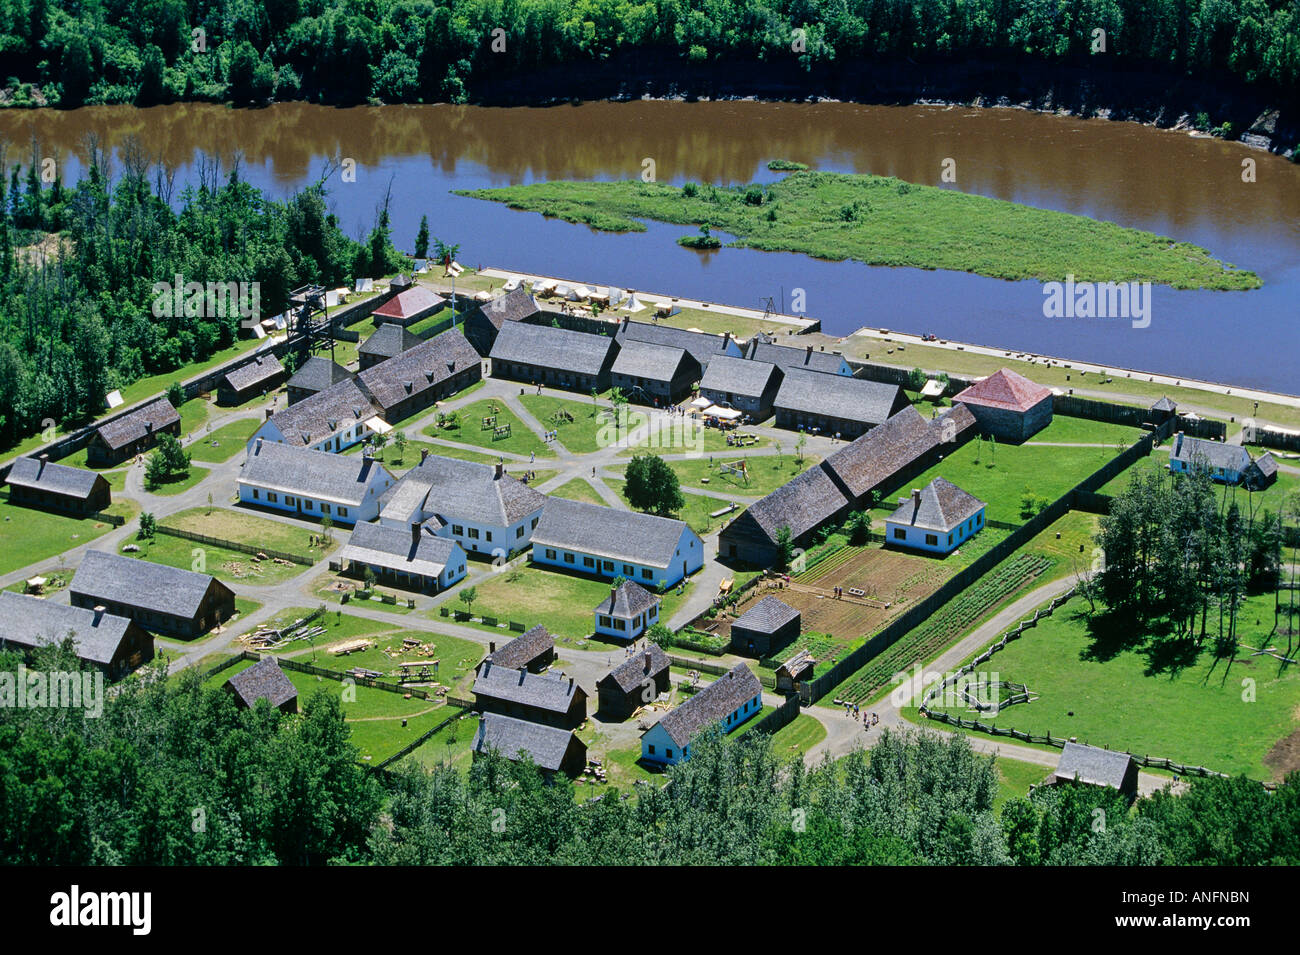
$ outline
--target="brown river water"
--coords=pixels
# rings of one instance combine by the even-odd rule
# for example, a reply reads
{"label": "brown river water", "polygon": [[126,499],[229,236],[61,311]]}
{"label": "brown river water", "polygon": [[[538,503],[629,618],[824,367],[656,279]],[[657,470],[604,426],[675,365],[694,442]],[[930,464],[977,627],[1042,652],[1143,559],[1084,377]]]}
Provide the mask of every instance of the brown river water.
{"label": "brown river water", "polygon": [[[340,109],[286,103],[260,110],[233,110],[218,106],[94,107],[72,111],[0,112],[0,133],[12,159],[26,164],[34,139],[44,155],[58,154],[65,181],[76,180],[87,135],[120,152],[133,137],[145,154],[177,169],[176,186],[196,180],[200,154],[242,159],[241,176],[279,198],[320,177],[329,159],[355,159],[356,182],[329,179],[329,201],[348,234],[363,235],[391,183],[394,237],[410,247],[422,214],[428,214],[433,235],[462,247],[461,261],[752,307],[771,296],[788,309],[793,289],[805,289],[808,314],[834,335],[868,325],[1300,394],[1300,165],[1232,143],[1131,124],[1001,109],[931,106],[885,107],[832,103],[635,101],[542,107],[387,106]],[[880,174],[937,186],[944,158],[956,160],[956,189],[1116,222],[1199,244],[1224,261],[1258,272],[1265,287],[1241,294],[1155,288],[1150,326],[1136,329],[1127,319],[1044,318],[1042,285],[958,273],[823,262],[799,255],[728,249],[702,256],[671,241],[690,229],[651,223],[648,233],[612,235],[452,195],[449,190],[558,179],[617,179],[638,177],[648,157],[660,181],[727,184],[773,180],[766,161],[785,157],[825,170]],[[1256,162],[1256,183],[1242,183],[1242,159]]]}

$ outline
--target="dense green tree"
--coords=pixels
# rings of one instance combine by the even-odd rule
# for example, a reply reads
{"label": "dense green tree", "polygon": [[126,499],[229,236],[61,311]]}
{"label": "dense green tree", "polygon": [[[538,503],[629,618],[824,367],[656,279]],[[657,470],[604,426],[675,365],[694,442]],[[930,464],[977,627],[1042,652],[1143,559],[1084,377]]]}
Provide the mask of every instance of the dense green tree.
{"label": "dense green tree", "polygon": [[645,453],[635,455],[626,467],[624,495],[634,509],[648,513],[664,516],[678,513],[686,504],[676,472],[659,456]]}

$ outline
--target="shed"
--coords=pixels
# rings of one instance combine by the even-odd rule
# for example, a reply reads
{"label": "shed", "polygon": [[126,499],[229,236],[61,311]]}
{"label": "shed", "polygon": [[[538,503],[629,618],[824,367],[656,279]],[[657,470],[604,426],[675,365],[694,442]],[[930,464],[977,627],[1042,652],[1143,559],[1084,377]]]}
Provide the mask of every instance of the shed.
{"label": "shed", "polygon": [[1137,795],[1138,768],[1131,755],[1098,747],[1071,742],[1066,742],[1056,769],[1051,778],[1053,784],[1076,783],[1114,788],[1132,799]]}
{"label": "shed", "polygon": [[258,700],[265,699],[271,707],[285,713],[297,713],[297,690],[282,670],[274,657],[266,656],[252,666],[241,671],[228,679],[224,687],[234,695],[237,707],[252,708]]}
{"label": "shed", "polygon": [[731,625],[731,645],[734,651],[761,656],[768,656],[790,643],[799,636],[801,629],[801,613],[774,596],[769,595],[759,600]]}

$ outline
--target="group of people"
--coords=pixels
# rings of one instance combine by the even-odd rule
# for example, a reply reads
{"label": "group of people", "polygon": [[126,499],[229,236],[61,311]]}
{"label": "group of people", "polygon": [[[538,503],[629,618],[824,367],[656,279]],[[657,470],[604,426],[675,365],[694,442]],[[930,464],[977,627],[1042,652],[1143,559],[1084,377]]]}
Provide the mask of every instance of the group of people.
{"label": "group of people", "polygon": [[861,719],[864,726],[864,731],[868,731],[873,726],[878,724],[879,720],[878,715],[873,712],[868,716],[862,716],[858,703],[851,703],[845,702],[845,707],[846,715],[856,720]]}
{"label": "group of people", "polygon": [[841,599],[843,595],[843,588],[839,586],[834,586],[833,591],[834,599]]}

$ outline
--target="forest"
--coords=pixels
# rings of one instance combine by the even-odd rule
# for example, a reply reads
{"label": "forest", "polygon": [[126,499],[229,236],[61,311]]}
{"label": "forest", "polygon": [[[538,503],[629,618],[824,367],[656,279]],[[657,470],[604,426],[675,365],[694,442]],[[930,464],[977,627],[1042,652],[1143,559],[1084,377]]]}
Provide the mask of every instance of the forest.
{"label": "forest", "polygon": [[[631,50],[692,64],[785,61],[806,67],[873,59],[956,59],[981,55],[1042,63],[1082,62],[1093,54],[1174,76],[1227,77],[1264,87],[1284,103],[1294,103],[1300,84],[1300,4],[1292,0],[754,0],[268,0],[9,0],[0,6],[0,55],[6,64],[4,105],[154,104],[176,100],[248,103],[300,99],[330,102],[466,102],[485,81],[562,64],[600,63]],[[1095,49],[1096,29],[1105,32],[1105,51]]]}
{"label": "forest", "polygon": [[181,276],[185,283],[258,283],[261,314],[265,318],[284,310],[289,291],[308,283],[343,285],[353,274],[382,275],[397,271],[407,261],[392,244],[386,208],[378,209],[374,228],[364,243],[345,236],[327,205],[324,180],[281,203],[269,200],[241,178],[238,163],[224,171],[213,161],[202,159],[195,184],[176,192],[172,172],[152,163],[135,141],[126,143],[115,166],[98,142],[86,142],[83,159],[87,173],[75,186],[65,187],[53,165],[34,152],[25,164],[0,150],[0,448],[54,424],[65,428],[102,412],[108,391],[206,359],[235,343],[243,318],[233,309],[208,310],[198,316],[170,309],[156,316],[154,284]]}
{"label": "forest", "polygon": [[[468,771],[407,762],[390,774],[359,765],[336,693],[319,689],[296,715],[285,716],[261,703],[252,710],[237,710],[229,694],[204,684],[194,670],[168,680],[162,663],[154,663],[105,699],[101,716],[77,709],[0,707],[0,865],[355,864],[610,864],[1255,865],[1300,862],[1300,775],[1294,774],[1272,794],[1247,778],[1194,780],[1184,795],[1159,794],[1130,808],[1116,791],[1091,787],[1043,787],[993,808],[998,786],[994,758],[975,753],[964,738],[887,731],[872,749],[808,770],[800,759],[780,760],[763,734],[705,739],[689,761],[670,768],[664,783],[637,784],[635,794],[612,791],[582,802],[567,779],[547,784],[534,767],[488,754]],[[71,644],[42,646],[31,666],[49,672],[77,669]],[[0,670],[15,671],[19,658],[0,652]]]}

